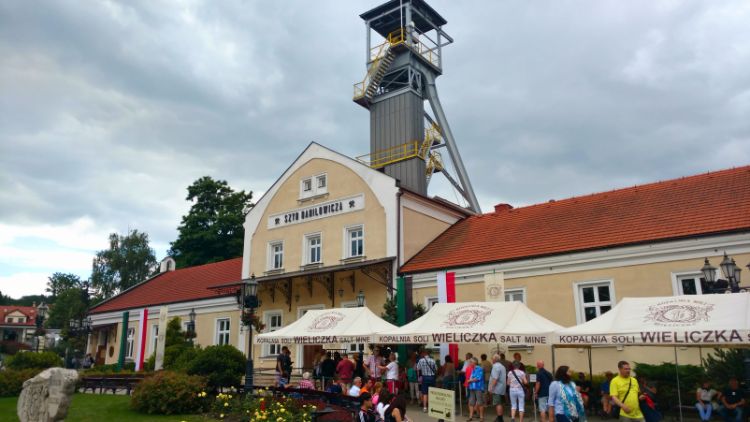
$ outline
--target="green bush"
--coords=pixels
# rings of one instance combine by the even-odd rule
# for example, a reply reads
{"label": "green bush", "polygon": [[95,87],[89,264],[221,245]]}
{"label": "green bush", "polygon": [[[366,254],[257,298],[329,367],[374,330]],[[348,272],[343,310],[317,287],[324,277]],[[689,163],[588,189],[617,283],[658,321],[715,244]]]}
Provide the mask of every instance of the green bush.
{"label": "green bush", "polygon": [[34,377],[34,376],[40,372],[39,369],[22,369],[20,370],[7,370],[0,372],[0,397],[11,397],[20,395],[24,381]]}
{"label": "green bush", "polygon": [[195,359],[201,350],[199,346],[192,346],[188,344],[179,344],[179,345],[166,346],[164,355],[163,368],[165,369],[184,372],[186,373],[193,359]]}
{"label": "green bush", "polygon": [[63,367],[63,360],[54,352],[43,352],[39,353],[33,352],[25,352],[23,353],[19,353],[7,359],[6,366],[10,369],[14,369],[18,370],[25,369],[44,369],[52,367]]}
{"label": "green bush", "polygon": [[714,349],[713,353],[706,356],[703,360],[703,365],[706,370],[706,377],[713,381],[715,387],[723,387],[727,385],[729,378],[734,377],[741,377],[744,372],[744,354],[748,351],[741,349]]}
{"label": "green bush", "polygon": [[209,387],[215,390],[221,387],[235,386],[239,386],[244,373],[246,360],[244,354],[234,347],[230,345],[210,346],[200,352],[191,362],[188,368],[188,374],[205,376]]}
{"label": "green bush", "polygon": [[208,409],[209,401],[202,396],[206,386],[202,377],[188,375],[171,371],[162,371],[139,382],[132,394],[131,407],[139,412],[151,414],[180,414],[199,413]]}

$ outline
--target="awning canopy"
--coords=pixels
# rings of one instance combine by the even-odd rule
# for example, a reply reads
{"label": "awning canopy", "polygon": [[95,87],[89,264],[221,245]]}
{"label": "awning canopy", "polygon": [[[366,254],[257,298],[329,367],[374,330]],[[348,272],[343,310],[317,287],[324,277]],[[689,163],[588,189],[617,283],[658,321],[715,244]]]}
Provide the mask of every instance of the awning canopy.
{"label": "awning canopy", "polygon": [[320,310],[311,310],[295,322],[274,332],[264,333],[255,337],[255,343],[260,344],[327,344],[350,343],[372,343],[376,333],[390,332],[396,329],[397,327],[381,319],[366,307],[356,308],[339,308]]}
{"label": "awning canopy", "polygon": [[649,345],[682,346],[692,345],[711,346],[746,345],[750,344],[750,293],[734,293],[693,296],[687,296],[624,298],[616,306],[606,313],[592,320],[580,325],[560,330],[556,333],[554,342],[556,346],[606,345]]}
{"label": "awning canopy", "polygon": [[472,343],[518,345],[551,345],[551,335],[563,327],[533,312],[522,303],[515,302],[478,302],[444,303],[435,304],[426,314],[414,321],[393,331],[377,336],[377,343],[410,344],[443,343]]}

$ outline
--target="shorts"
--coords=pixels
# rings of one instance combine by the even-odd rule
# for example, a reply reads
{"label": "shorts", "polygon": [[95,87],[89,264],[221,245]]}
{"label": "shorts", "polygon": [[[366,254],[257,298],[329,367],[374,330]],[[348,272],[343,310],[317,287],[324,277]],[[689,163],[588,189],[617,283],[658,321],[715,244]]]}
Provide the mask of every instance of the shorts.
{"label": "shorts", "polygon": [[471,406],[478,405],[483,406],[485,403],[485,392],[481,390],[469,390],[468,400],[468,404]]}
{"label": "shorts", "polygon": [[620,422],[645,422],[645,419],[643,418],[635,419],[637,418],[629,418],[624,416],[620,416],[619,419]]}
{"label": "shorts", "polygon": [[386,382],[386,386],[388,390],[388,392],[392,394],[396,394],[398,393],[397,382],[396,380],[387,380]]}
{"label": "shorts", "polygon": [[420,387],[420,392],[423,394],[428,394],[429,388],[430,387],[434,387],[436,381],[435,376],[431,376],[423,375],[422,377],[422,381]]}
{"label": "shorts", "polygon": [[540,408],[540,411],[546,411],[548,406],[548,397],[538,397],[537,400],[537,404],[539,410]]}
{"label": "shorts", "polygon": [[492,394],[492,405],[495,406],[502,405],[504,400],[504,394]]}

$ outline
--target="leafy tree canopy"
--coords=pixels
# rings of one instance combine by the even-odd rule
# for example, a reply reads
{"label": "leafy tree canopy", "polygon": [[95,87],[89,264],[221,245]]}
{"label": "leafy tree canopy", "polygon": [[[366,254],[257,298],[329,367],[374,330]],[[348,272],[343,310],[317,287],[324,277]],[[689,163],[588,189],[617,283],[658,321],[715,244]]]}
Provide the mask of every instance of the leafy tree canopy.
{"label": "leafy tree canopy", "polygon": [[[381,314],[381,318],[390,323],[394,325],[398,325],[397,320],[398,322],[397,300],[395,296],[391,298],[387,298],[383,306],[383,311]],[[413,304],[412,311],[412,315],[411,320],[414,320],[424,315],[427,311],[424,305],[420,303],[416,304]]]}
{"label": "leafy tree canopy", "polygon": [[45,291],[52,295],[53,300],[61,293],[66,290],[74,288],[79,289],[82,287],[82,282],[79,276],[73,274],[56,272],[48,278],[48,282]]}
{"label": "leafy tree canopy", "polygon": [[108,249],[97,252],[96,256],[93,261],[91,278],[92,286],[100,298],[108,298],[119,292],[147,279],[153,273],[156,263],[154,251],[150,248],[147,234],[133,230],[128,234],[123,236],[113,232],[109,237],[110,245]]}
{"label": "leafy tree canopy", "polygon": [[54,303],[50,308],[49,314],[46,322],[47,328],[62,328],[64,335],[69,327],[70,319],[80,320],[86,315],[87,307],[84,297],[84,293],[82,289],[78,288],[69,288],[58,294]]}
{"label": "leafy tree canopy", "polygon": [[245,216],[252,206],[252,192],[234,191],[224,180],[215,180],[208,176],[204,176],[189,186],[186,200],[193,203],[188,214],[184,216],[178,229],[178,237],[171,245],[169,255],[174,257],[179,268],[216,262],[241,256],[243,251],[243,224]]}

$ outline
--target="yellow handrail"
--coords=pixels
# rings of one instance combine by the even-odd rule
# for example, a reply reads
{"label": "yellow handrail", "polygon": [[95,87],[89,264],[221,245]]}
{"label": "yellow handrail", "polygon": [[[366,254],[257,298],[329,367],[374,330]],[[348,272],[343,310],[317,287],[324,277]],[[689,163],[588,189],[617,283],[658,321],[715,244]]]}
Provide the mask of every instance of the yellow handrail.
{"label": "yellow handrail", "polygon": [[373,153],[356,157],[357,160],[375,169],[391,164],[418,156],[420,152],[419,143],[418,141],[411,141],[404,144],[377,151]]}

